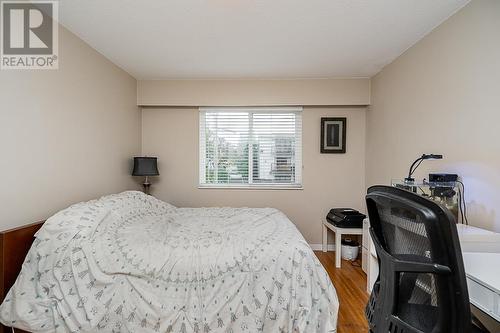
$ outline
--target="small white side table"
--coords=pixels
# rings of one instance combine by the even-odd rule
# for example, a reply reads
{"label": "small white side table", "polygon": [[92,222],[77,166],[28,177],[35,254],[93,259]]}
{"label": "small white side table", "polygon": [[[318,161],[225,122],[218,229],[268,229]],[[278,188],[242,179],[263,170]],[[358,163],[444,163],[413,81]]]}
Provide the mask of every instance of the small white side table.
{"label": "small white side table", "polygon": [[328,237],[328,228],[335,233],[335,264],[336,268],[341,268],[341,241],[342,235],[363,235],[363,228],[341,228],[334,225],[323,219],[322,223],[323,227],[322,246],[322,251],[327,253]]}

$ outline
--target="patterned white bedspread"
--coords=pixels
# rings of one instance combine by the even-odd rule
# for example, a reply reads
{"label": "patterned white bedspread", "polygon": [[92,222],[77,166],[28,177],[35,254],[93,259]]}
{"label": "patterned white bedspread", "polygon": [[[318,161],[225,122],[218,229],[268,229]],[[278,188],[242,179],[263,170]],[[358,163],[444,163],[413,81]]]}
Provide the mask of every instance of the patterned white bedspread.
{"label": "patterned white bedspread", "polygon": [[335,290],[326,272],[299,232],[283,213],[275,209],[225,208],[178,208],[139,192],[129,191],[69,207],[50,218],[39,231],[18,278],[0,308],[0,321],[6,325],[36,332],[250,332],[336,332],[338,301]]}

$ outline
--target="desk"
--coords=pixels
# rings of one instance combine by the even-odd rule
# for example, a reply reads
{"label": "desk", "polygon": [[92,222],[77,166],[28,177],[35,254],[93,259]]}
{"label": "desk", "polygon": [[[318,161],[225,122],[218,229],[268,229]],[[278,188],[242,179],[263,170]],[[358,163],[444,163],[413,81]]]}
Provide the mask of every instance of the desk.
{"label": "desk", "polygon": [[334,231],[335,235],[335,262],[336,268],[341,268],[341,235],[363,235],[363,228],[341,228],[334,225],[323,219],[322,225],[323,224],[322,252],[327,252],[328,238],[328,230]]}
{"label": "desk", "polygon": [[490,332],[500,332],[500,234],[476,227],[461,224],[457,224],[457,229],[461,247],[466,275],[468,289],[472,312]]}
{"label": "desk", "polygon": [[491,231],[468,225],[460,224],[456,225],[460,242],[462,252],[475,252],[496,253],[500,253],[500,233],[496,233]]}
{"label": "desk", "polygon": [[500,253],[463,253],[463,258],[467,281],[470,301],[473,305],[491,317],[498,322],[500,322]]}

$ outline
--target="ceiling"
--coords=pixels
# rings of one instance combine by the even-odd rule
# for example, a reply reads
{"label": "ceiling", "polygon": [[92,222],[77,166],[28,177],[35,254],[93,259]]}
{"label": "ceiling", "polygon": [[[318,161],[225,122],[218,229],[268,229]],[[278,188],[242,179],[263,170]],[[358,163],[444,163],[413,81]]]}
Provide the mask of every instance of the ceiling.
{"label": "ceiling", "polygon": [[145,0],[60,0],[59,18],[62,24],[106,57],[138,79],[217,79],[371,77],[451,15],[466,4],[469,0]]}

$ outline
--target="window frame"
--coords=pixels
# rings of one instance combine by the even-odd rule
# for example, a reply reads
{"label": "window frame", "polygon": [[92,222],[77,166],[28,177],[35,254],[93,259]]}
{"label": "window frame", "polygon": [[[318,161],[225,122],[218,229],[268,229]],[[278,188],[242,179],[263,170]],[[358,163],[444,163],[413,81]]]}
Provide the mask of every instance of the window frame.
{"label": "window frame", "polygon": [[[296,106],[294,107],[199,107],[198,132],[198,143],[199,155],[198,162],[199,166],[198,181],[198,189],[230,189],[253,190],[303,190],[303,137],[303,107]],[[201,142],[204,136],[202,138],[201,127],[206,128],[203,122],[205,121],[204,112],[247,112],[251,114],[258,113],[295,113],[300,115],[300,129],[296,130],[295,135],[300,134],[300,149],[294,153],[300,155],[295,157],[295,163],[300,162],[300,166],[295,165],[295,178],[298,170],[300,177],[300,182],[294,183],[254,183],[250,181],[253,179],[253,162],[248,165],[248,183],[236,183],[232,184],[228,183],[215,184],[203,183],[201,179],[205,179],[205,165],[201,161],[205,158],[206,150],[205,142]],[[253,149],[248,149],[248,161],[253,161]],[[253,132],[253,126],[249,126],[249,131]]]}

